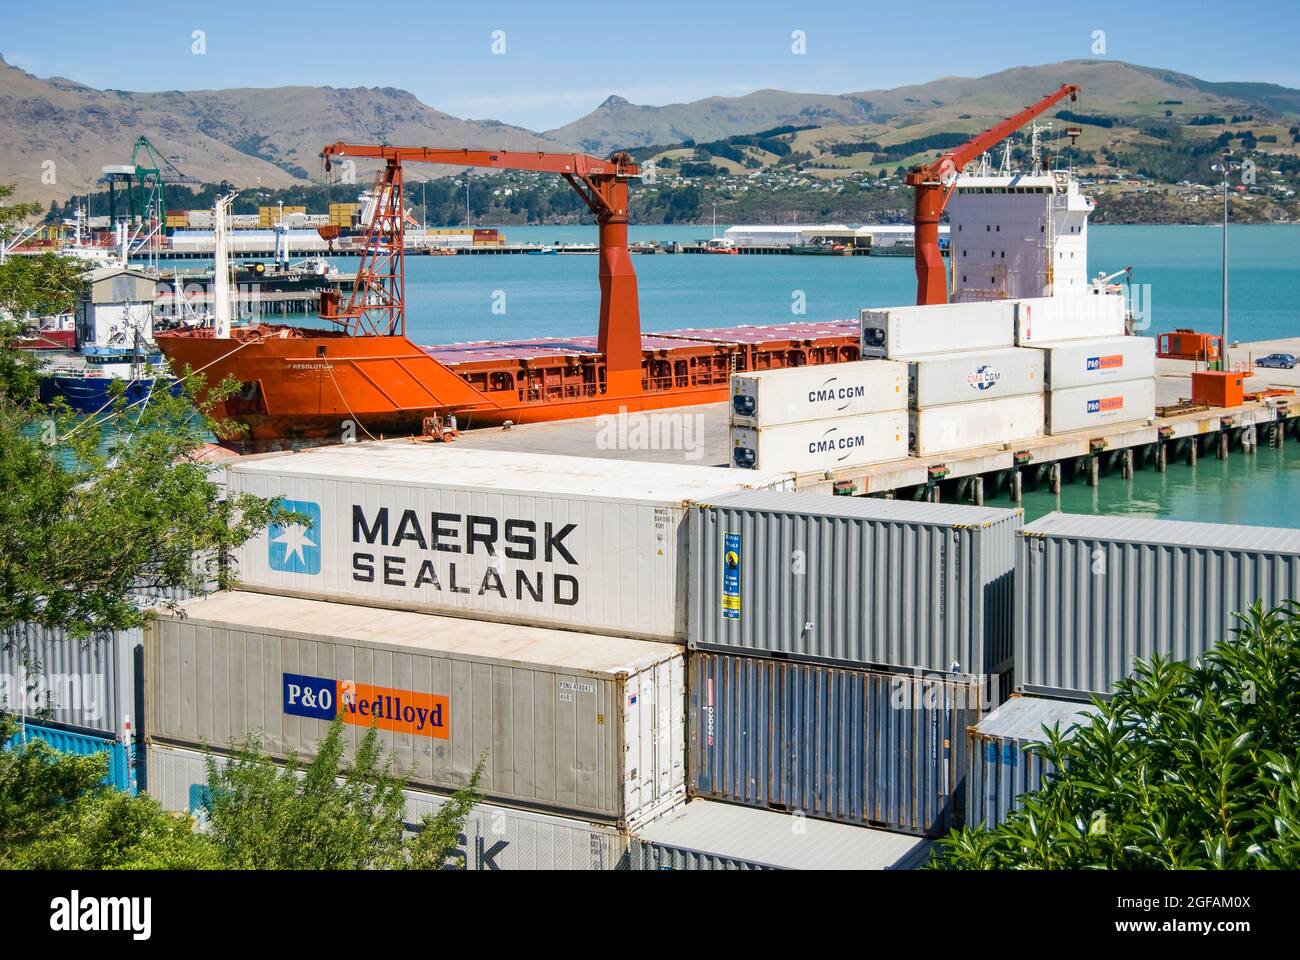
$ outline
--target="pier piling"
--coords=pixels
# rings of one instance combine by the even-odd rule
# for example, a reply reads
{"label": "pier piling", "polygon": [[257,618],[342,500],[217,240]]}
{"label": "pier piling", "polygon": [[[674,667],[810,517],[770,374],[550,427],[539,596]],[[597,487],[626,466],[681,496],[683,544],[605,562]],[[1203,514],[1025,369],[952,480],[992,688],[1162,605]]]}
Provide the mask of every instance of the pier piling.
{"label": "pier piling", "polygon": [[984,480],[983,476],[975,476],[972,481],[973,501],[976,506],[984,506]]}
{"label": "pier piling", "polygon": [[1122,459],[1123,465],[1123,475],[1125,479],[1132,479],[1134,475],[1134,456],[1132,448],[1128,448],[1123,451]]}
{"label": "pier piling", "polygon": [[1060,462],[1053,462],[1049,469],[1049,489],[1052,494],[1059,495],[1061,491],[1061,478],[1062,470]]}
{"label": "pier piling", "polygon": [[1018,468],[1012,470],[1011,483],[1013,501],[1018,504],[1022,502],[1023,497],[1022,486],[1022,471]]}

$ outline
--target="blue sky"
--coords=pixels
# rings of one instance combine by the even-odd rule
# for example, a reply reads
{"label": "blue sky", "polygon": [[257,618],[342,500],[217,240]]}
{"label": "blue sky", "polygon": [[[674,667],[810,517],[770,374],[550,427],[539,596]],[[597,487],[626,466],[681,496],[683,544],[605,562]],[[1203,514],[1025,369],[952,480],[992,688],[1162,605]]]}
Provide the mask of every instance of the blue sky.
{"label": "blue sky", "polygon": [[[225,2],[64,0],[11,6],[5,13],[0,51],[7,60],[41,77],[62,75],[95,87],[144,90],[286,85],[387,86],[408,89],[429,105],[464,118],[493,118],[540,130],[558,126],[591,111],[612,92],[638,103],[660,104],[772,88],[838,93],[890,87],[953,75],[976,76],[1013,66],[1091,57],[1094,30],[1105,31],[1106,57],[1190,73],[1206,79],[1265,81],[1300,87],[1300,1],[1250,3],[1158,2],[921,3],[914,0],[795,3],[742,0],[732,3],[626,0],[608,3],[430,2],[339,3],[229,0]],[[799,29],[806,38],[806,54],[792,54],[792,34]],[[205,33],[206,54],[193,54],[195,30]],[[504,31],[504,54],[493,55],[493,31]]]}

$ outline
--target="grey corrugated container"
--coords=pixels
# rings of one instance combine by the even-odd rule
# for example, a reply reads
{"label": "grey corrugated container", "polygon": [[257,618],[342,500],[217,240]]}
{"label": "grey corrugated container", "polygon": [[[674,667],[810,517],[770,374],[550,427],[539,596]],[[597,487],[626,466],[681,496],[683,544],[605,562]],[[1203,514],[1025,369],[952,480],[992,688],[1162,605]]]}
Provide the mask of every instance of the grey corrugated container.
{"label": "grey corrugated container", "polygon": [[970,770],[967,780],[966,822],[976,825],[994,826],[1004,821],[1011,811],[1020,807],[1019,797],[1024,793],[1040,789],[1045,775],[1055,768],[1036,751],[1025,748],[1046,741],[1042,728],[1056,726],[1066,735],[1074,726],[1085,723],[1096,707],[1073,701],[1014,696],[969,730],[969,752]]}
{"label": "grey corrugated container", "polygon": [[[109,632],[86,640],[71,640],[63,630],[22,622],[9,628],[0,644],[0,711],[18,714],[24,712],[18,698],[26,687],[35,686],[29,695],[45,706],[45,690],[50,693],[50,722],[115,738],[120,736],[127,718],[136,714],[135,650],[142,644],[142,630]],[[25,713],[32,717],[37,705],[29,702]],[[34,670],[24,667],[34,663]]]}
{"label": "grey corrugated container", "polygon": [[1084,700],[1089,692],[1110,695],[1117,680],[1132,673],[1134,658],[1157,654],[1192,662],[1224,638],[1237,625],[1232,613],[1246,610],[1257,599],[1268,609],[1300,596],[1300,530],[1136,518],[1052,513],[1024,527],[1018,551],[1018,605],[1015,677],[1018,690]]}
{"label": "grey corrugated container", "polygon": [[989,694],[978,682],[875,672],[747,656],[694,652],[688,662],[688,770],[691,795],[923,836],[934,836],[963,823],[966,729],[997,703],[997,690]]}
{"label": "grey corrugated container", "polygon": [[630,868],[640,870],[718,870],[831,869],[893,870],[917,868],[929,858],[930,841],[870,828],[798,818],[792,815],[696,799],[633,832],[629,848]]}
{"label": "grey corrugated container", "polygon": [[[724,496],[691,509],[688,644],[691,649],[742,650],[757,655],[780,655],[869,667],[994,676],[1008,669],[1013,650],[1015,535],[1023,516],[1016,510],[806,494],[757,492]],[[739,534],[739,610],[723,610],[727,595],[724,570],[729,534]]]}
{"label": "grey corrugated container", "polygon": [[[51,692],[49,722],[77,730],[121,738],[127,718],[134,718],[134,729],[139,731],[136,655],[143,642],[143,630],[109,631],[84,640],[71,639],[64,630],[25,622],[12,625],[0,638],[0,711],[20,714],[23,708],[16,697],[26,686],[37,685],[31,695],[43,706],[47,702],[41,691]],[[140,600],[145,605],[155,601],[184,601],[189,595],[177,589],[145,591]]]}

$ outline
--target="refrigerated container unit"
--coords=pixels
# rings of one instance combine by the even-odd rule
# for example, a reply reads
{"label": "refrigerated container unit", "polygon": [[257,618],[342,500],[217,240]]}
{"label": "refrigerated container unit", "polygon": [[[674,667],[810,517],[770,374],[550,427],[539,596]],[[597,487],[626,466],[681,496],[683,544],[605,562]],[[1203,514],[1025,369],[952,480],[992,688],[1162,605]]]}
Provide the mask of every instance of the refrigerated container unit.
{"label": "refrigerated container unit", "polygon": [[921,358],[909,362],[910,374],[910,408],[919,409],[1039,394],[1044,390],[1044,357],[1040,351],[1017,348],[1007,348],[998,350],[963,352]]}
{"label": "refrigerated container unit", "polygon": [[132,762],[132,751],[123,743],[113,738],[65,729],[40,723],[27,721],[20,732],[14,735],[4,747],[9,750],[21,749],[25,738],[28,743],[34,740],[44,741],[53,751],[78,756],[90,756],[106,754],[109,766],[102,784],[134,795],[136,791],[135,773]]}
{"label": "refrigerated container unit", "polygon": [[806,659],[880,668],[982,675],[1000,674],[1009,669],[1013,646],[1016,533],[1023,519],[1019,510],[792,493],[753,493],[733,495],[691,508],[689,647]]}
{"label": "refrigerated container unit", "polygon": [[908,451],[908,414],[905,408],[894,411],[760,428],[732,425],[729,433],[731,466],[747,470],[788,471],[798,474],[822,472],[906,459]]}
{"label": "refrigerated container unit", "polygon": [[730,421],[735,426],[766,428],[808,421],[832,419],[906,409],[908,399],[908,370],[905,364],[882,360],[868,360],[827,365],[732,374]]}
{"label": "refrigerated container unit", "polygon": [[990,446],[1000,447],[1044,436],[1046,403],[1044,394],[1036,394],[929,407],[911,411],[909,417],[909,447],[916,457],[926,457]]}
{"label": "refrigerated container unit", "polygon": [[1016,619],[1016,684],[1023,692],[1083,699],[1089,694],[1111,695],[1115,682],[1133,672],[1133,659],[1157,654],[1191,663],[1239,626],[1233,615],[1259,601],[1267,610],[1300,596],[1300,530],[1128,517],[1051,513],[1023,528],[1017,552],[1019,613]]}
{"label": "refrigerated container unit", "polygon": [[231,492],[284,498],[286,507],[312,519],[311,528],[272,526],[234,552],[242,589],[671,641],[685,638],[685,505],[749,488],[793,486],[792,475],[695,466],[464,449],[449,444],[385,443],[359,444],[241,459],[226,468]]}
{"label": "refrigerated container unit", "polygon": [[689,659],[688,764],[691,796],[921,836],[937,836],[963,823],[966,729],[997,703],[987,687],[977,680],[882,672],[734,654],[691,652]]}
{"label": "refrigerated container unit", "polygon": [[1147,421],[1155,417],[1156,395],[1154,378],[1119,382],[1110,382],[1087,386],[1049,390],[1047,396],[1047,433],[1053,435],[1095,429],[1099,427]]}
{"label": "refrigerated container unit", "polygon": [[697,799],[634,831],[629,844],[630,869],[641,870],[893,870],[918,868],[928,860],[931,844],[926,840],[865,827],[798,818],[788,814]]}
{"label": "refrigerated container unit", "polygon": [[1073,701],[1017,696],[1009,699],[969,730],[969,754],[970,770],[966,783],[967,791],[966,811],[968,824],[992,827],[1004,822],[1012,811],[1021,808],[1021,795],[1041,788],[1045,777],[1055,769],[1033,746],[1047,741],[1043,728],[1057,728],[1067,739],[1075,726],[1086,724],[1096,711],[1094,706]]}
{"label": "refrigerated container unit", "polygon": [[[612,825],[481,802],[470,809],[452,857],[468,870],[614,870],[626,865],[627,834]],[[207,753],[155,742],[148,749],[149,792],[165,810],[193,816],[203,830],[210,791],[208,784]],[[420,829],[425,814],[436,813],[448,801],[448,796],[404,788],[406,825],[413,831]],[[229,761],[226,754],[212,753],[212,758],[219,771]]]}
{"label": "refrigerated container unit", "polygon": [[1035,347],[1042,352],[1045,360],[1046,380],[1049,389],[1056,390],[1091,387],[1104,384],[1137,380],[1149,380],[1155,378],[1155,342],[1153,338],[1136,336],[1118,336],[1097,339],[1035,343]]}
{"label": "refrigerated container unit", "polygon": [[1123,294],[1084,293],[1015,300],[1016,326],[1016,345],[1029,346],[1051,341],[1119,336],[1126,332],[1126,315],[1125,298]]}
{"label": "refrigerated container unit", "polygon": [[1016,346],[1014,300],[909,306],[879,309],[868,308],[861,311],[861,350],[864,357],[883,357],[898,360],[959,351],[991,350]]}
{"label": "refrigerated container unit", "polygon": [[479,790],[496,801],[626,825],[652,817],[684,799],[684,670],[681,646],[252,593],[224,593],[184,603],[178,613],[158,616],[146,636],[147,731],[152,740],[184,746],[227,747],[259,732],[266,752],[276,759],[313,754],[337,715],[344,720],[344,741],[349,757],[375,720],[382,744],[413,785],[452,791],[467,783],[483,750],[488,754]]}

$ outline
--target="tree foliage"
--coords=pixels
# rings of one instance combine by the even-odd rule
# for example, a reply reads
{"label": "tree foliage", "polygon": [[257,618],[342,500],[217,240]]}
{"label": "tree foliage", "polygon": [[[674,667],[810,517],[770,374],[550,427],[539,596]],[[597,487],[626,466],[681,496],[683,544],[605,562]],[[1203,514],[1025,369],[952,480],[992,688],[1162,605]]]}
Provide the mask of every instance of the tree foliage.
{"label": "tree foliage", "polygon": [[962,869],[1227,869],[1300,868],[1300,603],[1292,600],[1268,613],[1257,605],[1240,617],[1240,627],[1194,665],[1157,658],[1138,662],[1136,676],[1120,682],[1110,702],[1097,701],[1098,713],[1068,736],[1046,729],[1047,743],[1034,747],[1055,769],[1042,788],[1023,797],[1024,806],[995,828],[967,827],[942,840],[934,866]]}
{"label": "tree foliage", "polygon": [[[0,750],[0,869],[196,869],[218,865],[211,842],[193,833],[189,821],[164,812],[152,798],[130,796],[102,785],[108,771],[108,755],[80,756],[59,753],[39,738],[29,738],[27,743]],[[0,745],[8,744],[19,731],[19,724],[0,714]]]}
{"label": "tree foliage", "polygon": [[47,252],[39,255],[8,256],[0,266],[0,309],[18,317],[28,313],[36,315],[53,315],[70,312],[75,305],[81,285],[81,275],[87,265],[74,259]]}
{"label": "tree foliage", "polygon": [[295,759],[280,767],[264,754],[255,738],[247,741],[223,767],[209,757],[208,794],[205,804],[207,831],[225,865],[237,869],[439,869],[450,866],[469,810],[480,798],[476,789],[484,766],[481,758],[468,783],[436,812],[423,818],[420,830],[412,835],[406,824],[403,780],[394,773],[392,758],[385,756],[373,725],[359,742],[351,764],[344,764],[343,719],[338,717],[333,722],[314,759],[304,765]]}
{"label": "tree foliage", "polygon": [[125,381],[114,383],[114,401],[94,418],[77,415],[61,403],[43,404],[35,398],[40,359],[11,346],[20,329],[16,321],[0,319],[0,630],[23,621],[64,628],[74,637],[143,625],[146,616],[138,597],[165,591],[199,593],[221,584],[224,573],[201,560],[247,541],[273,519],[289,518],[273,501],[247,496],[224,496],[212,479],[217,467],[196,457],[211,433],[233,433],[233,425],[210,418],[212,406],[237,388],[233,380],[218,385],[199,402],[202,377],[188,377],[172,392],[150,371],[155,387],[145,401],[130,404],[124,398]]}

